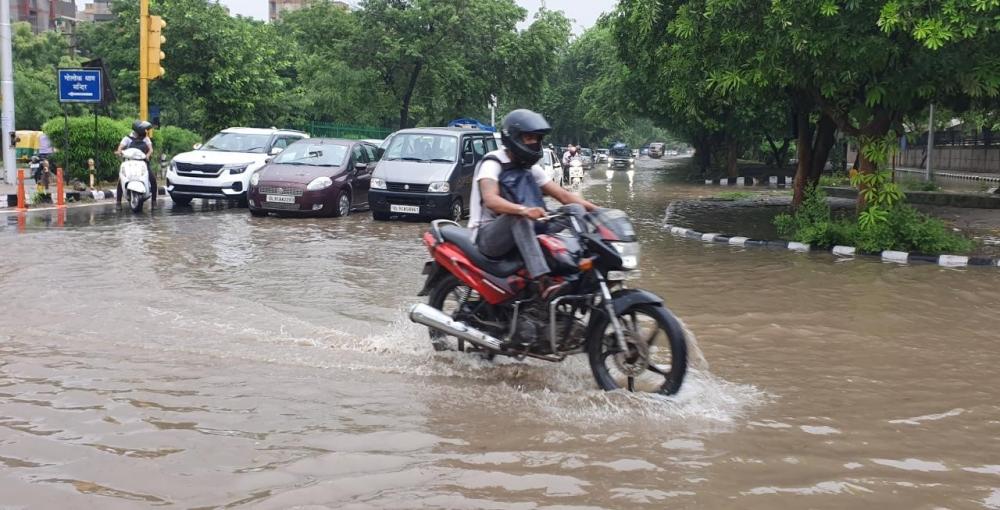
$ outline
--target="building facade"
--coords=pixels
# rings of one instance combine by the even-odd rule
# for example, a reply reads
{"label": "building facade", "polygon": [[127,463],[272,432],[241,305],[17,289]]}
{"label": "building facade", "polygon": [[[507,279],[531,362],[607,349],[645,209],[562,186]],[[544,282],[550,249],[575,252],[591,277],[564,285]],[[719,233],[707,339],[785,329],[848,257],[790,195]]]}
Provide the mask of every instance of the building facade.
{"label": "building facade", "polygon": [[[282,13],[297,10],[305,7],[317,0],[269,0],[269,20],[273,22],[280,19]],[[330,1],[334,5],[345,9],[351,9],[348,3],[340,1]]]}
{"label": "building facade", "polygon": [[36,33],[57,29],[71,33],[77,20],[77,8],[74,0],[11,0],[11,22],[27,22],[32,26],[32,30]]}
{"label": "building facade", "polygon": [[79,18],[84,21],[94,22],[109,21],[113,20],[114,17],[111,8],[111,0],[96,0],[86,4],[83,11],[80,11]]}

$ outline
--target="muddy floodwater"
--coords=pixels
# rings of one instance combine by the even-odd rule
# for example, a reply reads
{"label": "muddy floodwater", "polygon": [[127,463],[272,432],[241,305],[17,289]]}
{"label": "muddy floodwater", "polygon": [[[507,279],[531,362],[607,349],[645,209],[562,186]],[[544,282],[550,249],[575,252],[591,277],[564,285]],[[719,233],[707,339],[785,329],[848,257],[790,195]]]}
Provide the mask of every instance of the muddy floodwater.
{"label": "muddy floodwater", "polygon": [[177,209],[167,200],[139,217],[104,205],[26,215],[0,215],[0,508],[485,508],[489,509],[678,508],[947,508],[1000,509],[1000,270],[894,265],[871,259],[837,260],[828,255],[737,248],[675,238],[661,228],[668,202],[718,192],[674,180],[667,164],[643,159],[632,175],[593,170],[585,195],[598,203],[627,210],[636,223],[642,243],[640,286],[660,294],[693,333],[694,367],[677,398],[600,393],[583,358],[564,363],[496,361],[433,352],[424,328],[407,323],[404,312],[422,283],[420,270],[427,255],[418,238],[426,223],[373,222],[365,212],[343,219],[251,218],[247,211],[203,204]]}

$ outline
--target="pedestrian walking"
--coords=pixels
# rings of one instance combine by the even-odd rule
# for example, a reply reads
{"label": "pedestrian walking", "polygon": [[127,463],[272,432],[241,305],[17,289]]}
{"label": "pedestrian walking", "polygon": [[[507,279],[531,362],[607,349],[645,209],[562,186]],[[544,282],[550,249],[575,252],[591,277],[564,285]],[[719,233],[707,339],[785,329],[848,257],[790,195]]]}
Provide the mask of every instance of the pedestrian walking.
{"label": "pedestrian walking", "polygon": [[40,193],[48,193],[48,189],[51,179],[51,173],[49,167],[49,160],[42,160],[40,163],[39,177],[35,179],[36,183],[36,191]]}

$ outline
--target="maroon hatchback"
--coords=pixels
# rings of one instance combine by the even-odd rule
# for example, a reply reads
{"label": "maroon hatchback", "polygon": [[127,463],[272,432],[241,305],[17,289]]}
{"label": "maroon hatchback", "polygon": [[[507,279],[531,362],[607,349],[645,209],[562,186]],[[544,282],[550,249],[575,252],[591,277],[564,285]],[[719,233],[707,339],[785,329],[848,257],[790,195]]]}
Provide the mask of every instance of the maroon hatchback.
{"label": "maroon hatchback", "polygon": [[353,210],[367,207],[371,176],[377,161],[375,146],[366,142],[337,139],[310,138],[301,140],[290,145],[251,177],[248,192],[248,206],[252,216],[264,216],[268,213],[295,215],[347,216]]}

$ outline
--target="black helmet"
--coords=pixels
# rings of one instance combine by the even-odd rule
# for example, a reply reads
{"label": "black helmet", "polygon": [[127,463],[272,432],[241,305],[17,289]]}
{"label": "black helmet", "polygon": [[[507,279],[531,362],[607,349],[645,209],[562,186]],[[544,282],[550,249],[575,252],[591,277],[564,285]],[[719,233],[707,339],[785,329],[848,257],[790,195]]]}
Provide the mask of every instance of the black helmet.
{"label": "black helmet", "polygon": [[[501,140],[505,147],[514,157],[517,161],[524,165],[533,165],[543,156],[541,138],[550,132],[552,128],[542,115],[528,109],[518,109],[507,114],[502,122],[501,131]],[[540,139],[537,144],[526,145],[522,140],[522,136],[525,132],[539,135]]]}
{"label": "black helmet", "polygon": [[147,131],[152,127],[152,124],[147,121],[143,120],[136,120],[132,125],[132,129],[138,136],[143,137],[145,136]]}

